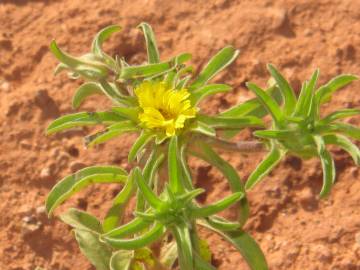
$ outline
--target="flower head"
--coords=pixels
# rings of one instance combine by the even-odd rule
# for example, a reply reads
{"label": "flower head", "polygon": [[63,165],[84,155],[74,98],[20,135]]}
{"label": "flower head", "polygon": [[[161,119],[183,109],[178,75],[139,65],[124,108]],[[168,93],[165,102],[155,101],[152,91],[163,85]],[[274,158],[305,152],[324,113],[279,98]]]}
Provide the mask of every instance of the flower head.
{"label": "flower head", "polygon": [[138,99],[139,105],[142,111],[139,115],[140,122],[146,127],[150,129],[160,129],[164,130],[167,136],[170,137],[176,134],[176,131],[183,128],[186,120],[195,117],[196,113],[196,109],[191,104],[189,99],[190,93],[185,89],[180,89],[180,90],[169,88],[165,82],[145,81],[138,86],[135,90],[135,94]]}

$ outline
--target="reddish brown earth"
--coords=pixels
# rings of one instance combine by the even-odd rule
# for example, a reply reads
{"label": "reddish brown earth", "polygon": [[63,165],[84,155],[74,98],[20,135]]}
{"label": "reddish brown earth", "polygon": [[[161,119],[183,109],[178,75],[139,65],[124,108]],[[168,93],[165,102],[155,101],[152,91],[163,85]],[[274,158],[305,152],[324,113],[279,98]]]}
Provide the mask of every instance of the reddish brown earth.
{"label": "reddish brown earth", "polygon": [[[79,130],[51,137],[44,136],[44,129],[51,120],[62,114],[71,112],[70,99],[79,82],[69,81],[64,73],[54,78],[53,73],[56,61],[47,48],[52,38],[56,38],[61,47],[74,54],[87,52],[92,38],[99,29],[110,24],[121,24],[125,30],[110,40],[108,50],[124,56],[132,62],[140,63],[145,57],[142,35],[135,27],[142,21],[150,22],[154,27],[163,58],[185,51],[192,52],[194,65],[200,68],[212,54],[228,43],[241,49],[241,54],[235,64],[218,78],[234,86],[234,92],[211,100],[202,107],[211,112],[220,111],[251,96],[243,83],[250,79],[264,85],[268,77],[264,64],[271,62],[277,65],[290,79],[294,87],[299,88],[300,81],[308,78],[315,67],[321,68],[321,83],[342,72],[360,74],[360,0],[324,0],[318,1],[296,0],[281,1],[261,0],[171,1],[131,0],[83,1],[65,0],[0,0],[0,214],[0,270],[33,270],[37,265],[49,270],[93,269],[80,253],[68,227],[56,220],[47,220],[43,206],[45,196],[58,179],[86,165],[103,164],[115,164],[127,167],[126,158],[132,138],[120,138],[96,149],[83,149],[82,138],[90,130]],[[271,269],[348,270],[360,269],[360,172],[345,153],[333,148],[338,173],[337,182],[328,200],[319,201],[317,195],[321,185],[322,175],[319,160],[301,161],[296,158],[288,158],[262,183],[249,193],[253,213],[247,228],[259,242],[265,253]],[[65,204],[86,209],[100,216],[107,207],[117,187],[93,186]],[[198,161],[193,161],[193,170],[198,184],[208,189],[207,202],[220,197],[229,189],[217,171]],[[202,232],[210,241],[214,254],[214,261],[220,269],[247,269],[246,265],[234,249],[218,238]],[[324,113],[339,107],[360,107],[359,82],[335,94],[332,102],[326,106]],[[226,156],[245,180],[263,155],[239,155]],[[86,103],[85,109],[93,110],[98,103],[104,108],[108,103],[94,99]],[[349,121],[359,126],[360,118],[354,118]]]}

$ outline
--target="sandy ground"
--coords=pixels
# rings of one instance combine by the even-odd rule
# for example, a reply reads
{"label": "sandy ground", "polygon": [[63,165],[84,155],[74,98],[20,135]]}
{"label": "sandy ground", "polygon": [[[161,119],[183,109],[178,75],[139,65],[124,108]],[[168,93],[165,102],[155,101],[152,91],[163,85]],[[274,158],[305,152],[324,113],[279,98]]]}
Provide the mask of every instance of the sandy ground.
{"label": "sandy ground", "polygon": [[[75,55],[88,51],[93,36],[101,28],[110,24],[121,24],[125,31],[114,36],[107,47],[108,51],[122,55],[135,64],[145,60],[145,51],[141,33],[134,28],[142,21],[147,21],[154,27],[163,58],[185,51],[192,53],[194,65],[199,69],[212,54],[227,44],[232,44],[242,51],[234,65],[216,79],[234,85],[234,91],[209,100],[203,107],[207,112],[218,112],[252,96],[243,84],[250,79],[263,85],[269,77],[264,66],[269,62],[276,64],[298,89],[301,81],[307,79],[317,66],[321,69],[321,83],[325,82],[333,76],[342,72],[360,74],[360,0],[321,0],[316,1],[296,0],[281,1],[259,0],[166,1],[136,0],[79,1],[73,0],[0,0],[0,254],[0,270],[32,270],[38,265],[50,270],[93,269],[80,253],[68,227],[57,220],[48,220],[43,207],[45,196],[58,179],[86,165],[103,164],[115,164],[127,167],[126,160],[127,152],[132,141],[131,137],[120,138],[98,148],[86,149],[82,147],[82,137],[90,130],[79,130],[50,137],[44,136],[44,129],[51,120],[62,114],[71,112],[70,99],[79,82],[69,81],[64,73],[54,78],[53,73],[56,61],[47,48],[52,38],[56,38],[60,46]],[[317,197],[323,179],[319,160],[302,161],[291,156],[282,162],[266,180],[249,193],[252,215],[246,227],[259,242],[268,259],[271,269],[348,270],[360,269],[360,181],[359,170],[345,153],[334,147],[338,178],[329,200],[319,201]],[[100,216],[118,189],[116,186],[94,186],[76,196],[66,204],[88,210]],[[208,190],[207,202],[220,197],[228,188],[218,172],[205,164],[195,160],[192,166],[197,183]],[[214,262],[220,270],[248,268],[233,248],[217,237],[201,232],[210,240],[214,254]],[[360,107],[359,81],[337,93],[331,103],[325,107],[324,113],[340,107]],[[239,155],[225,156],[238,170],[245,180],[262,155]],[[91,99],[84,108],[91,110],[100,104],[99,110],[108,105],[107,101]],[[360,118],[352,118],[350,122],[359,126]]]}

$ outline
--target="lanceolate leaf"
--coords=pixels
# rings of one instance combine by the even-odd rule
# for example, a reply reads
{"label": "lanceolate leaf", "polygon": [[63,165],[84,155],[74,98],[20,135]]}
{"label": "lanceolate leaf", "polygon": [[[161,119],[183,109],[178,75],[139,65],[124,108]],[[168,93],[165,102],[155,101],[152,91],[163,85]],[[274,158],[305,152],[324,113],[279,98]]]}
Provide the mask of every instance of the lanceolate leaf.
{"label": "lanceolate leaf", "polygon": [[195,126],[191,127],[191,131],[202,134],[213,137],[217,136],[216,135],[216,130],[212,127],[206,123],[205,123],[198,119],[194,125]]}
{"label": "lanceolate leaf", "polygon": [[222,211],[229,207],[233,204],[238,201],[242,198],[244,197],[244,193],[238,192],[232,194],[225,198],[213,204],[207,206],[201,207],[197,207],[192,209],[191,214],[194,218],[202,218],[210,216]]}
{"label": "lanceolate leaf", "polygon": [[140,152],[140,151],[144,149],[147,144],[152,140],[155,135],[156,134],[146,133],[148,132],[143,132],[137,139],[134,143],[129,152],[128,156],[128,160],[129,162],[133,162]]}
{"label": "lanceolate leaf", "polygon": [[258,130],[254,132],[254,135],[261,138],[272,139],[285,140],[291,138],[291,136],[294,136],[294,131],[290,130]]}
{"label": "lanceolate leaf", "polygon": [[325,133],[327,129],[330,131],[340,133],[344,135],[348,136],[357,140],[360,140],[360,128],[357,127],[350,124],[342,123],[335,123],[331,124],[327,125],[329,126],[325,126],[325,131],[324,129]]}
{"label": "lanceolate leaf", "polygon": [[228,46],[219,51],[208,63],[195,80],[190,86],[190,89],[195,89],[200,87],[204,85],[212,78],[235,60],[239,53],[239,51],[234,48],[230,46]]}
{"label": "lanceolate leaf", "polygon": [[[219,114],[224,117],[231,117],[250,116],[254,116],[260,118],[266,116],[268,112],[266,108],[261,103],[258,98],[252,98],[252,99],[245,101],[245,102],[235,106]],[[268,93],[270,97],[271,97],[279,104],[281,103],[282,99],[281,93],[278,87],[274,86],[269,88],[264,92]]]}
{"label": "lanceolate leaf", "polygon": [[279,150],[274,146],[272,146],[272,148],[270,152],[251,174],[248,179],[246,183],[245,188],[248,190],[255,186],[258,183],[276,166],[281,159],[283,155],[282,155],[280,150]]}
{"label": "lanceolate leaf", "polygon": [[102,51],[102,43],[103,45],[104,41],[108,39],[112,34],[121,30],[121,27],[117,25],[110,25],[101,30],[95,37],[92,43],[91,49],[92,53],[93,53],[99,57],[100,57],[113,69],[115,69],[116,63],[115,65],[115,60]]}
{"label": "lanceolate leaf", "polygon": [[134,258],[134,251],[122,250],[120,250],[113,253],[110,260],[110,270],[130,270],[131,265],[132,261]]}
{"label": "lanceolate leaf", "polygon": [[233,231],[223,232],[214,228],[207,224],[199,223],[201,225],[212,230],[220,235],[237,249],[245,259],[251,270],[267,270],[269,269],[264,255],[260,248],[254,239],[248,234],[242,230],[237,230]]}
{"label": "lanceolate leaf", "polygon": [[330,154],[326,149],[324,141],[320,136],[314,136],[314,140],[317,146],[318,155],[319,155],[321,162],[323,170],[323,185],[320,193],[320,197],[326,197],[330,191],[330,190],[332,186],[335,181],[335,177],[336,175],[334,162]]}
{"label": "lanceolate leaf", "polygon": [[262,120],[258,118],[253,116],[233,117],[210,116],[203,115],[199,115],[198,118],[200,121],[205,123],[211,127],[213,128],[222,129],[236,129],[250,127],[263,127],[264,124]]}
{"label": "lanceolate leaf", "polygon": [[156,209],[162,206],[163,203],[154,192],[153,192],[145,181],[139,168],[135,168],[134,171],[134,177],[137,183],[139,189],[146,200],[152,207]]}
{"label": "lanceolate leaf", "polygon": [[314,92],[316,84],[318,79],[319,73],[319,69],[316,69],[311,78],[309,82],[305,84],[305,85],[301,91],[298,101],[296,105],[295,112],[294,111],[295,116],[302,116],[307,117],[310,113],[311,107],[312,105]]}
{"label": "lanceolate leaf", "polygon": [[[241,180],[237,172],[229,163],[224,160],[208,145],[204,143],[200,142],[196,142],[197,146],[199,146],[201,150],[197,150],[191,149],[190,152],[191,154],[200,158],[212,165],[216,167],[220,171],[221,171],[229,182],[230,187],[233,192],[240,192],[245,194],[245,189]],[[248,202],[246,196],[240,200],[239,205],[239,221],[242,226],[246,221],[249,215],[249,207]]]}
{"label": "lanceolate leaf", "polygon": [[187,224],[177,224],[173,230],[172,231],[172,232],[177,243],[179,260],[180,269],[193,270],[194,268],[194,257],[190,235],[189,230],[186,225]]}
{"label": "lanceolate leaf", "polygon": [[358,77],[353,75],[346,74],[335,77],[326,84],[319,88],[317,92],[316,93],[316,97],[320,105],[330,99],[332,94],[337,90],[344,87],[353,81],[358,79]]}
{"label": "lanceolate leaf", "polygon": [[207,85],[194,90],[192,93],[190,98],[192,102],[192,104],[196,105],[201,101],[208,96],[213,95],[219,93],[229,92],[231,89],[231,87],[227,85],[223,84],[210,84],[212,85]]}
{"label": "lanceolate leaf", "polygon": [[95,267],[98,270],[109,270],[110,259],[112,252],[110,248],[99,240],[99,235],[89,231],[77,229],[74,229],[75,237],[77,241],[82,252]]}
{"label": "lanceolate leaf", "polygon": [[133,79],[147,77],[154,76],[154,75],[163,73],[163,72],[171,70],[172,68],[168,62],[165,62],[161,63],[149,64],[138,66],[133,66],[123,67],[121,70],[120,79]]}
{"label": "lanceolate leaf", "polygon": [[272,76],[276,81],[279,87],[282,92],[284,99],[284,111],[286,115],[290,115],[294,110],[296,105],[296,97],[294,92],[290,85],[287,81],[277,70],[273,65],[269,64],[268,66],[268,70],[269,70]]}
{"label": "lanceolate leaf", "polygon": [[327,144],[332,144],[337,146],[341,148],[350,154],[354,161],[356,165],[360,166],[360,151],[358,147],[348,139],[344,136],[340,135],[325,135],[324,137],[323,135],[324,143]]}
{"label": "lanceolate leaf", "polygon": [[127,178],[126,172],[122,168],[116,167],[94,166],[96,167],[91,167],[85,168],[72,175],[66,177],[59,181],[53,188],[50,192],[47,198],[46,203],[46,208],[49,215],[52,213],[55,208],[75,193],[86,187],[91,184],[96,183],[125,183]]}
{"label": "lanceolate leaf", "polygon": [[271,96],[259,87],[256,85],[252,83],[246,83],[247,87],[252,91],[253,91],[258,98],[259,100],[272,116],[275,122],[278,126],[281,126],[284,118],[283,114],[280,107]]}
{"label": "lanceolate leaf", "polygon": [[[268,114],[268,111],[259,100],[257,97],[235,106],[219,114],[219,116],[226,117],[233,117],[252,116],[262,118]],[[265,91],[279,104],[282,102],[282,96],[280,91],[278,87],[272,86]],[[224,131],[222,136],[229,139],[233,137],[241,131],[241,129],[237,130],[228,130]]]}
{"label": "lanceolate leaf", "polygon": [[139,109],[137,108],[119,107],[113,107],[112,110],[121,116],[132,121],[136,123],[138,120]]}
{"label": "lanceolate leaf", "polygon": [[159,63],[160,61],[160,57],[154,33],[150,25],[144,22],[139,25],[139,26],[142,30],[144,34],[146,43],[148,59],[148,63],[152,64],[155,63]]}
{"label": "lanceolate leaf", "polygon": [[126,183],[123,187],[122,189],[113,200],[112,205],[112,206],[107,213],[104,219],[102,226],[104,232],[107,232],[113,229],[118,225],[120,219],[121,220],[122,219],[125,209],[126,206],[134,192],[135,188],[133,174],[132,176],[131,174]]}
{"label": "lanceolate leaf", "polygon": [[73,57],[64,52],[59,48],[54,40],[50,43],[50,49],[54,56],[68,68],[86,78],[92,80],[96,80],[107,77],[108,71],[106,65],[95,59],[97,57],[89,55],[86,55],[82,57]]}
{"label": "lanceolate leaf", "polygon": [[106,124],[104,125],[110,124],[124,120],[124,118],[115,113],[111,112],[81,112],[79,113],[71,114],[63,116],[59,118],[54,121],[48,126],[46,130],[47,134],[51,134],[71,128],[85,126],[101,124]]}
{"label": "lanceolate leaf", "polygon": [[103,143],[111,139],[119,136],[125,133],[138,131],[138,129],[132,122],[128,121],[123,121],[118,123],[117,123],[110,126],[105,130],[92,135],[86,136],[85,138],[85,142],[86,146],[90,147],[98,144]]}
{"label": "lanceolate leaf", "polygon": [[357,115],[360,115],[360,109],[344,109],[342,110],[336,111],[328,115],[320,121],[321,123],[328,124],[340,119],[341,119]]}
{"label": "lanceolate leaf", "polygon": [[110,245],[115,248],[127,250],[132,250],[141,248],[146,246],[152,243],[161,238],[161,237],[165,232],[166,231],[163,225],[159,224],[155,224],[150,230],[139,236],[135,238],[131,239],[120,239],[103,236],[102,239],[104,241]]}
{"label": "lanceolate leaf", "polygon": [[72,107],[75,109],[77,109],[82,103],[86,98],[92,95],[99,95],[103,94],[103,92],[101,88],[97,83],[91,82],[86,82],[77,89],[75,95],[73,96],[72,103]]}
{"label": "lanceolate leaf", "polygon": [[173,136],[170,140],[168,154],[168,161],[169,171],[168,169],[169,175],[169,183],[171,191],[176,194],[182,191],[183,190],[183,186],[180,179],[179,162],[178,157],[180,153],[178,144],[178,140],[177,136]]}
{"label": "lanceolate leaf", "polygon": [[76,229],[85,230],[91,231],[97,233],[102,233],[102,228],[100,222],[96,217],[89,214],[89,213],[73,208],[71,208],[68,210],[60,216],[61,220],[65,223]]}
{"label": "lanceolate leaf", "polygon": [[201,258],[201,256],[195,253],[194,255],[195,263],[195,269],[198,270],[215,270],[217,269],[208,262]]}
{"label": "lanceolate leaf", "polygon": [[149,224],[149,223],[143,220],[142,218],[137,217],[135,218],[129,222],[116,228],[115,228],[103,235],[104,237],[117,238],[123,238],[130,235],[140,232],[150,225]]}

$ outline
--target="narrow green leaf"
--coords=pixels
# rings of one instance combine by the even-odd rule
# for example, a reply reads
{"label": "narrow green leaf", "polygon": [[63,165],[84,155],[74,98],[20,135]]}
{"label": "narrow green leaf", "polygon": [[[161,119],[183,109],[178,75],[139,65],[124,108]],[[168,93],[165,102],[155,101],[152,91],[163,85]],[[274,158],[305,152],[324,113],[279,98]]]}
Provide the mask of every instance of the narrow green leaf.
{"label": "narrow green leaf", "polygon": [[284,121],[284,117],[280,107],[270,95],[262,89],[256,85],[252,83],[247,83],[246,85],[250,91],[251,90],[257,96],[259,100],[262,104],[272,116],[275,122],[278,126],[281,126],[283,121]]}
{"label": "narrow green leaf", "polygon": [[353,116],[358,115],[360,115],[360,109],[343,109],[341,110],[336,111],[332,113],[331,113],[321,120],[321,123],[324,123],[325,125],[333,122],[337,120]]}
{"label": "narrow green leaf", "polygon": [[[149,186],[150,187],[152,187],[154,180],[156,174],[160,166],[164,159],[164,155],[163,153],[159,154],[157,153],[156,149],[154,149],[147,161],[147,162],[143,170],[143,178]],[[145,203],[146,203],[144,198],[142,195],[140,190],[138,190],[138,192],[136,200],[136,211],[141,212],[145,211]]]}
{"label": "narrow green leaf", "polygon": [[229,92],[231,89],[231,87],[227,85],[223,84],[209,84],[211,85],[206,85],[199,88],[198,89],[194,89],[192,93],[190,98],[193,105],[196,105],[205,98],[211,95],[213,95],[218,93],[222,93]]}
{"label": "narrow green leaf", "polygon": [[345,136],[339,135],[324,135],[323,138],[325,144],[332,144],[337,146],[348,152],[354,161],[354,162],[358,167],[360,164],[360,151],[358,147],[347,138]]}
{"label": "narrow green leaf", "polygon": [[[235,117],[250,116],[254,116],[259,118],[263,118],[268,114],[268,110],[264,107],[257,97],[249,100],[245,102],[238,105],[234,106],[227,110],[219,114],[219,116],[226,117]],[[279,104],[282,102],[282,97],[281,92],[278,87],[272,86],[265,91]],[[229,130],[223,131],[222,137],[229,139],[233,137],[241,131],[241,129],[237,130]]]}
{"label": "narrow green leaf", "polygon": [[201,194],[205,192],[205,190],[201,188],[197,188],[199,189],[194,189],[188,192],[177,197],[178,201],[179,201],[185,204],[188,203],[194,199]]}
{"label": "narrow green leaf", "polygon": [[187,154],[187,146],[186,144],[182,144],[180,151],[180,162],[182,174],[182,178],[184,179],[184,185],[187,190],[193,190],[194,188],[191,173],[190,169],[188,165]]}
{"label": "narrow green leaf", "polygon": [[234,48],[230,46],[228,46],[219,51],[215,56],[213,56],[195,80],[190,86],[190,89],[195,89],[200,87],[204,85],[211,79],[235,60],[239,53],[239,51]]}
{"label": "narrow green leaf", "polygon": [[290,115],[294,110],[296,105],[296,98],[295,94],[293,90],[288,82],[273,65],[269,64],[268,69],[272,76],[276,81],[279,87],[282,92],[284,99],[284,111],[286,115]]}
{"label": "narrow green leaf", "polygon": [[154,33],[150,25],[144,22],[143,22],[137,27],[140,27],[142,30],[144,34],[146,43],[148,59],[148,63],[152,64],[155,63],[159,63],[160,61],[160,57]]}
{"label": "narrow green leaf", "polygon": [[358,77],[353,75],[348,74],[344,74],[336,77],[332,79],[326,84],[320,87],[316,93],[316,97],[318,100],[320,105],[330,99],[332,94],[339,89],[344,87],[349,84],[353,81],[358,79]]}
{"label": "narrow green leaf", "polygon": [[144,132],[136,139],[136,140],[130,150],[128,155],[128,159],[129,163],[134,161],[137,156],[139,155],[140,151],[144,149],[149,142],[154,138],[155,134]]}
{"label": "narrow green leaf", "polygon": [[166,230],[163,225],[159,224],[155,224],[150,230],[139,236],[135,238],[131,239],[121,239],[102,236],[101,239],[110,245],[115,248],[126,250],[132,250],[141,248],[149,245],[154,242],[158,240],[162,237]]}
{"label": "narrow green leaf", "polygon": [[55,120],[47,127],[46,132],[48,135],[71,128],[85,126],[101,124],[106,125],[125,120],[124,118],[115,113],[111,112],[79,112],[81,113],[70,114],[62,116]]}
{"label": "narrow green leaf", "polygon": [[75,237],[79,245],[81,251],[94,266],[98,270],[109,270],[109,265],[112,252],[110,248],[105,244],[100,241],[98,235],[92,232],[84,230],[74,229]]}
{"label": "narrow green leaf", "polygon": [[139,168],[135,168],[134,171],[134,177],[137,183],[139,189],[146,200],[152,207],[156,209],[162,206],[164,204],[163,203],[154,192],[153,192],[145,181]]}
{"label": "narrow green leaf", "polygon": [[133,98],[134,97],[126,96],[120,93],[115,84],[108,83],[107,81],[102,79],[103,80],[99,80],[99,82],[102,88],[104,94],[111,100],[116,104],[122,104],[126,106],[134,106],[136,103],[132,100]]}
{"label": "narrow green leaf", "polygon": [[118,123],[117,123],[110,126],[103,131],[101,131],[91,135],[85,137],[85,144],[88,148],[89,147],[102,143],[119,136],[125,133],[134,132],[138,131],[139,129],[132,122],[128,121],[123,121]]}
{"label": "narrow green leaf", "polygon": [[88,213],[74,208],[69,208],[65,213],[61,214],[60,219],[65,223],[69,225],[75,229],[86,230],[91,231],[96,233],[100,233],[102,232],[102,228],[99,220],[94,216]]}
{"label": "narrow green leaf", "polygon": [[[200,150],[190,149],[190,153],[195,156],[196,156],[214,166],[225,176],[229,183],[232,192],[240,192],[245,194],[245,189],[243,184],[236,170],[227,162],[223,159],[208,145],[200,141],[195,144],[199,146]],[[240,200],[239,205],[239,214],[238,218],[241,226],[245,223],[249,215],[249,205],[246,196]]]}
{"label": "narrow green leaf", "polygon": [[325,133],[327,129],[328,130],[333,132],[337,132],[355,139],[358,140],[360,140],[360,128],[352,125],[351,124],[341,123],[333,123],[329,125],[326,125],[325,128]]}
{"label": "narrow green leaf", "polygon": [[[225,111],[220,113],[219,115],[225,117],[231,117],[250,116],[254,116],[260,118],[261,118],[267,115],[268,111],[259,100],[257,97],[256,97],[245,101],[245,102],[230,108],[229,109]],[[282,97],[281,92],[278,87],[274,86],[270,87],[265,92],[276,101],[276,103],[280,104],[282,100]]]}
{"label": "narrow green leaf", "polygon": [[112,110],[121,116],[134,122],[138,122],[138,118],[139,110],[138,108],[118,107],[113,107]]}
{"label": "narrow green leaf", "polygon": [[249,177],[247,181],[245,186],[246,190],[248,190],[252,188],[258,183],[278,164],[282,157],[283,156],[280,150],[277,149],[276,146],[272,146],[272,148],[270,152],[261,162],[252,173]]}
{"label": "narrow green leaf", "polygon": [[110,270],[130,270],[131,264],[134,257],[134,251],[122,250],[120,250],[113,253],[110,260]]}
{"label": "narrow green leaf", "polygon": [[264,125],[263,120],[253,116],[233,117],[210,116],[205,115],[198,115],[198,119],[202,122],[208,125],[213,128],[222,129],[238,129],[250,127],[263,127]]}
{"label": "narrow green leaf", "polygon": [[76,92],[74,96],[73,95],[72,103],[72,107],[75,109],[79,108],[83,101],[88,97],[94,95],[99,95],[103,94],[103,92],[99,85],[97,83],[91,82],[87,82],[83,84],[76,90]]}
{"label": "narrow green leaf", "polygon": [[121,190],[113,200],[112,205],[108,212],[107,212],[103,222],[102,227],[104,232],[107,232],[115,228],[123,217],[126,206],[134,193],[135,189],[133,173],[128,178],[127,182]]}
{"label": "narrow green leaf", "polygon": [[91,184],[96,183],[125,183],[127,178],[126,172],[122,169],[118,167],[114,167],[110,166],[107,167],[103,166],[95,166],[82,169],[76,173],[66,177],[59,181],[53,188],[50,192],[47,198],[46,203],[46,208],[49,215],[53,212],[55,208],[75,193],[81,190]]}
{"label": "narrow green leaf", "polygon": [[169,183],[171,191],[176,194],[182,191],[183,191],[183,186],[179,177],[180,172],[179,169],[179,163],[178,159],[179,153],[180,152],[178,148],[178,140],[177,136],[172,136],[169,143],[168,156],[168,161],[169,171],[168,169],[169,177]]}
{"label": "narrow green leaf", "polygon": [[312,76],[308,84],[306,83],[302,89],[297,103],[296,106],[294,113],[295,116],[302,116],[306,117],[309,116],[313,100],[315,88],[318,79],[319,73],[319,69],[316,69],[312,75]]}
{"label": "narrow green leaf", "polygon": [[191,131],[197,133],[203,134],[207,136],[214,137],[216,136],[216,130],[200,120],[199,120],[194,123],[194,126],[191,127]]}
{"label": "narrow green leaf", "polygon": [[195,269],[198,270],[215,270],[217,269],[208,262],[201,258],[201,256],[197,254],[194,254],[195,264]]}
{"label": "narrow green leaf", "polygon": [[68,68],[87,79],[96,80],[107,77],[108,73],[108,69],[107,69],[106,65],[97,60],[94,55],[85,55],[81,57],[73,57],[68,54],[64,52],[59,48],[54,39],[50,45],[50,50],[58,60],[64,64]]}
{"label": "narrow green leaf", "polygon": [[253,133],[253,134],[258,137],[268,139],[286,140],[294,136],[295,132],[291,130],[258,130]]}
{"label": "narrow green leaf", "polygon": [[179,260],[180,269],[189,270],[194,270],[194,257],[191,239],[190,236],[189,230],[186,225],[187,224],[177,224],[173,230],[172,229],[172,233],[177,243]]}
{"label": "narrow green leaf", "polygon": [[190,74],[189,76],[186,76],[178,81],[178,83],[177,83],[175,88],[178,89],[188,88],[187,87],[187,85],[189,81],[191,78]]}
{"label": "narrow green leaf", "polygon": [[163,63],[149,64],[137,66],[130,66],[124,67],[121,69],[121,73],[119,77],[121,79],[134,79],[148,77],[160,74],[164,72],[169,71],[173,68],[168,62],[161,62]]}
{"label": "narrow green leaf", "polygon": [[107,64],[113,69],[115,69],[116,63],[114,59],[102,51],[102,44],[114,33],[118,32],[122,29],[120,26],[116,25],[110,25],[98,32],[94,39],[92,43],[91,49],[92,53],[102,58],[105,62]]}
{"label": "narrow green leaf", "polygon": [[142,218],[137,217],[135,218],[129,222],[116,228],[115,228],[103,235],[104,237],[117,238],[123,238],[136,233],[140,232],[150,225],[149,224],[149,223],[143,220]]}
{"label": "narrow green leaf", "polygon": [[247,233],[242,230],[239,230],[223,232],[214,228],[208,224],[200,223],[199,224],[212,230],[221,236],[236,248],[241,254],[246,261],[251,270],[267,270],[269,269],[264,255],[259,246],[253,238]]}
{"label": "narrow green leaf", "polygon": [[323,170],[323,185],[320,193],[320,197],[323,198],[327,196],[328,195],[335,180],[336,175],[334,162],[330,154],[326,149],[324,141],[320,136],[313,136],[315,142],[317,146],[317,148],[318,154],[320,158]]}
{"label": "narrow green leaf", "polygon": [[244,197],[244,193],[238,192],[232,194],[225,198],[213,204],[206,206],[198,208],[199,207],[195,207],[191,210],[191,214],[193,218],[204,218],[215,214],[224,210],[238,201]]}
{"label": "narrow green leaf", "polygon": [[231,222],[221,217],[214,215],[215,216],[208,217],[205,219],[207,223],[216,229],[222,231],[233,231],[239,229],[241,226],[242,225],[237,222]]}

